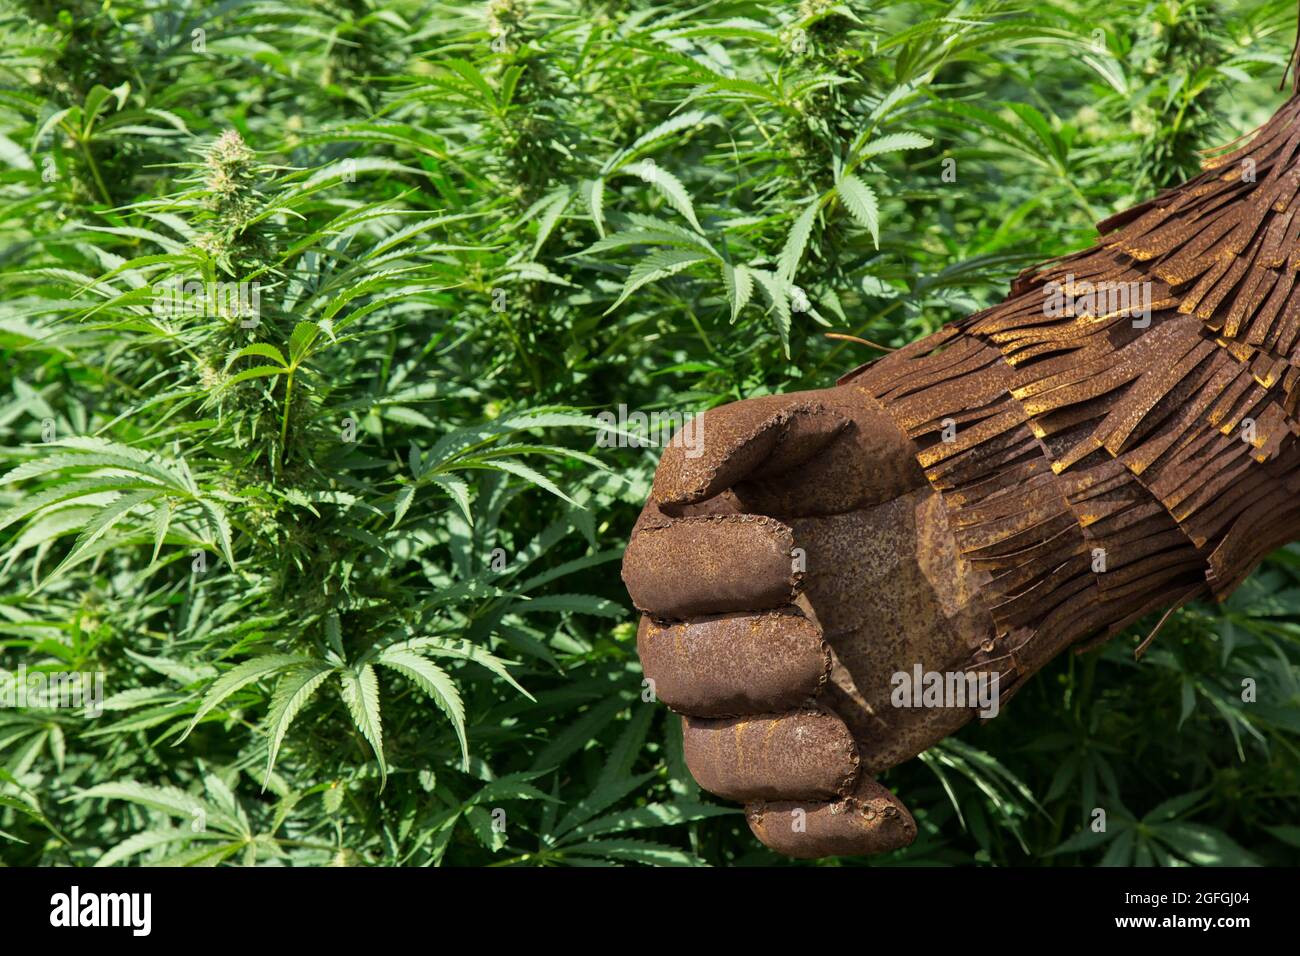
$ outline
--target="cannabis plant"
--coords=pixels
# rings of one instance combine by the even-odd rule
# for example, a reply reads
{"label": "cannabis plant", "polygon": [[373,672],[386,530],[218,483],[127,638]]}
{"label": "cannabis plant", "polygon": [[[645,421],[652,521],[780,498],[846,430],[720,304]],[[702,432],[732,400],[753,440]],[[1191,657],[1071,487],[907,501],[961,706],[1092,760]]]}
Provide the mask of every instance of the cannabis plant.
{"label": "cannabis plant", "polygon": [[[1097,219],[1188,169],[1197,150],[1247,131],[1265,116],[1291,40],[1290,4],[936,2],[441,2],[414,0],[4,2],[0,24],[0,669],[70,694],[0,708],[0,860],[26,864],[689,865],[767,862],[737,812],[702,796],[684,768],[679,727],[643,684],[618,563],[657,458],[649,415],[685,416],[734,399],[828,383],[851,366],[998,298],[1018,268],[1087,242]],[[1296,862],[1297,780],[1300,552],[1284,551],[1230,605],[1182,610],[1135,675],[1130,645],[1060,662],[1015,701],[1025,717],[965,731],[889,777],[918,808],[919,841],[880,863]],[[1129,814],[1103,841],[1077,835],[1100,800]],[[1260,704],[1242,704],[1237,674],[1257,679]]]}

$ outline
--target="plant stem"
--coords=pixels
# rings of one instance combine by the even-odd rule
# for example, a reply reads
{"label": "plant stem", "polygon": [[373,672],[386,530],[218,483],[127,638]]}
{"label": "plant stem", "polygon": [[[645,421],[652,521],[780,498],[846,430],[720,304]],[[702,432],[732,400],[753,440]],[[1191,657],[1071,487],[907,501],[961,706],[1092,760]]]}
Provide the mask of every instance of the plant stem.
{"label": "plant stem", "polygon": [[284,398],[280,435],[280,455],[279,468],[283,469],[287,451],[286,444],[289,413],[291,403],[294,378],[294,370],[290,369],[287,379]]}
{"label": "plant stem", "polygon": [[97,164],[94,159],[87,141],[79,138],[79,145],[89,167],[101,197],[106,206],[113,206],[111,198]]}

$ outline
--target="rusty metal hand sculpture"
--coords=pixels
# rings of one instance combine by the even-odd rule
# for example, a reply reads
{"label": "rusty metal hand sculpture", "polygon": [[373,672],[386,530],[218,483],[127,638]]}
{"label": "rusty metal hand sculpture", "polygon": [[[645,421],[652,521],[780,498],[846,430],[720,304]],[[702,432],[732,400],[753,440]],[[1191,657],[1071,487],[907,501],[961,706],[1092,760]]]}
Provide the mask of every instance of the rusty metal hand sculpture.
{"label": "rusty metal hand sculpture", "polygon": [[745,804],[752,831],[773,850],[801,857],[881,852],[908,844],[916,833],[910,813],[871,776],[915,755],[965,724],[980,706],[896,707],[900,673],[935,672],[995,679],[1000,703],[1057,653],[1103,642],[1144,616],[1201,597],[1225,598],[1271,550],[1300,537],[1300,284],[1300,97],[1292,97],[1244,148],[1218,156],[1193,180],[1101,223],[1096,246],[1021,274],[1005,301],[847,374],[836,388],[748,400],[707,412],[690,448],[680,434],[666,450],[624,559],[623,578],[642,617],[637,648],[660,699],[682,714],[686,762],[702,787]]}

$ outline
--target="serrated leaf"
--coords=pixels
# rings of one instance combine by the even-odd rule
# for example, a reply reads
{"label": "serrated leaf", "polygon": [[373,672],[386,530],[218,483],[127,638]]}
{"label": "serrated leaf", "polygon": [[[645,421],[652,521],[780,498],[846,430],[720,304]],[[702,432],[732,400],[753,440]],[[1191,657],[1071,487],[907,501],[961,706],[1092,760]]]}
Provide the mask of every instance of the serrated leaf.
{"label": "serrated leaf", "polygon": [[382,727],[377,674],[369,663],[356,670],[345,668],[338,671],[341,677],[340,694],[352,717],[354,723],[372,748],[380,767],[381,791],[386,784],[387,767],[383,751]]}
{"label": "serrated leaf", "polygon": [[392,527],[396,527],[408,511],[417,490],[415,485],[406,485],[400,489],[394,500]]}
{"label": "serrated leaf", "polygon": [[268,358],[282,368],[288,367],[288,363],[278,349],[268,343],[258,342],[247,345],[231,355],[226,364],[227,369],[237,361],[243,358],[254,357]]}
{"label": "serrated leaf", "polygon": [[791,306],[789,285],[768,270],[754,269],[750,271],[758,281],[766,296],[775,318],[775,323],[782,342],[786,356],[790,357]]}
{"label": "serrated leaf", "polygon": [[44,580],[43,584],[47,584],[74,564],[105,534],[116,524],[127,516],[131,510],[160,496],[161,492],[149,491],[145,490],[124,494],[100,510],[87,524],[68,553],[60,563]]}
{"label": "serrated leaf", "polygon": [[321,326],[314,322],[297,322],[290,337],[289,348],[289,363],[296,368],[306,356],[322,331]]}
{"label": "serrated leaf", "polygon": [[168,815],[190,821],[206,810],[198,798],[178,788],[153,786],[131,781],[121,781],[102,784],[79,791],[68,799],[82,800],[96,798],[123,800],[163,812]]}
{"label": "serrated leaf", "polygon": [[530,259],[535,259],[562,215],[568,207],[572,194],[569,188],[565,187],[550,194],[534,205],[522,218],[523,223],[536,219],[538,224],[536,237],[530,255]]}
{"label": "serrated leaf", "polygon": [[190,828],[176,827],[170,827],[140,832],[132,835],[103,854],[94,862],[93,867],[109,867],[146,851],[199,838],[216,839],[222,838],[217,834],[196,834]]}
{"label": "serrated leaf", "polygon": [[868,229],[872,236],[874,245],[879,249],[879,217],[878,202],[874,192],[854,174],[850,173],[843,176],[837,185],[836,190],[844,206],[858,223]]}
{"label": "serrated leaf", "polygon": [[647,841],[624,839],[608,839],[576,844],[565,848],[566,855],[587,856],[596,856],[620,862],[636,862],[654,866],[669,866],[700,867],[708,865],[695,854],[673,847]]}
{"label": "serrated leaf", "polygon": [[792,225],[785,244],[778,260],[777,274],[786,282],[793,281],[808,242],[820,207],[819,203],[814,201],[809,203]]}
{"label": "serrated leaf", "polygon": [[635,265],[631,271],[617,300],[606,310],[605,315],[613,312],[636,291],[645,285],[674,275],[697,263],[707,261],[709,257],[703,253],[691,250],[667,249],[651,253]]}
{"label": "serrated leaf", "polygon": [[467,523],[472,527],[474,522],[470,504],[469,484],[459,479],[448,475],[435,475],[430,480],[446,491],[458,506]]}
{"label": "serrated leaf", "polygon": [[275,690],[267,720],[269,743],[266,777],[270,777],[279,750],[292,722],[324,681],[336,669],[322,662],[313,662],[283,675]]}
{"label": "serrated leaf", "polygon": [[727,292],[728,300],[731,306],[731,323],[735,323],[741,312],[751,299],[753,290],[753,278],[749,269],[743,265],[737,265],[733,266],[724,262],[722,266],[723,277]]}
{"label": "serrated leaf", "polygon": [[928,147],[933,144],[933,140],[919,133],[904,131],[889,134],[879,137],[868,142],[856,151],[854,158],[855,163],[880,155],[901,150],[909,150]]}
{"label": "serrated leaf", "polygon": [[643,161],[626,165],[620,172],[636,175],[652,186],[667,200],[670,205],[684,216],[697,231],[703,231],[698,221],[689,193],[682,182],[672,173],[652,161]]}
{"label": "serrated leaf", "polygon": [[462,756],[462,769],[468,770],[469,755],[465,727],[465,715],[463,702],[454,682],[448,674],[435,664],[401,645],[384,649],[375,659],[377,663],[400,673],[414,683],[429,696],[450,720],[460,745]]}
{"label": "serrated leaf", "polygon": [[311,659],[296,655],[272,654],[253,658],[238,665],[214,681],[204,696],[201,705],[177,743],[186,739],[201,720],[227,698],[250,683],[289,668],[314,663]]}

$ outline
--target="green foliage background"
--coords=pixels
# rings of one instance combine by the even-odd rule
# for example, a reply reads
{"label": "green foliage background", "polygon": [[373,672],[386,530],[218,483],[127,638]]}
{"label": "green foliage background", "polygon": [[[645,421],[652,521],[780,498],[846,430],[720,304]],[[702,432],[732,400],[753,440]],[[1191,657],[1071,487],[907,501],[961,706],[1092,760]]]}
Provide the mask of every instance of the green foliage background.
{"label": "green foliage background", "polygon": [[[1274,110],[1296,22],[1290,0],[1133,0],[797,3],[557,0],[448,4],[411,0],[3,0],[0,12],[0,566],[0,667],[104,672],[107,700],[99,718],[71,710],[0,709],[0,860],[10,864],[773,864],[735,810],[701,794],[683,768],[675,720],[643,699],[631,617],[616,563],[653,471],[654,449],[602,446],[593,416],[606,410],[689,412],[766,392],[821,387],[877,351],[823,334],[835,330],[896,346],[999,298],[1018,269],[1091,241],[1094,221],[1195,171],[1198,151],[1251,130]],[[885,778],[914,810],[922,833],[914,846],[868,865],[1300,862],[1300,549],[1274,556],[1228,605],[1181,610],[1139,666],[1130,639],[1050,665],[996,722],[970,728]],[[159,311],[156,290],[181,281],[260,282],[260,313]],[[1105,835],[1085,827],[1098,806],[1109,814]],[[1257,681],[1258,702],[1241,702],[1241,679]]]}

